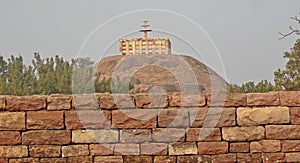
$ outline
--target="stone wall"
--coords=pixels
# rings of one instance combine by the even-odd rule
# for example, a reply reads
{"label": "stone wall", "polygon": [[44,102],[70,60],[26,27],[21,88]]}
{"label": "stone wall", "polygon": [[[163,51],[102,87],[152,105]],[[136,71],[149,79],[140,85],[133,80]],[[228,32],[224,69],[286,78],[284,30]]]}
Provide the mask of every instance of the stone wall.
{"label": "stone wall", "polygon": [[0,163],[33,162],[49,163],[58,162],[97,162],[101,163],[110,162],[141,162],[145,163],[150,162],[160,163],[169,162],[179,163],[194,162],[300,162],[300,92],[272,92],[266,93],[206,95],[178,94],[138,94],[133,97],[126,95],[94,94],[86,95],[59,95],[20,97],[10,96],[0,96]]}

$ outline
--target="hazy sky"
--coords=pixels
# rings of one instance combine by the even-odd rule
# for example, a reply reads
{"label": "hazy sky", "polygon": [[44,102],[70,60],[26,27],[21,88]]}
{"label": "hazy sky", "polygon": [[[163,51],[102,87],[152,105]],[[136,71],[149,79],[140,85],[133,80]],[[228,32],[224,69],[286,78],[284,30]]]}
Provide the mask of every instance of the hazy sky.
{"label": "hazy sky", "polygon": [[257,82],[262,79],[273,81],[273,73],[276,69],[285,65],[283,53],[293,46],[297,36],[291,36],[280,41],[278,32],[288,32],[288,25],[297,25],[288,17],[297,15],[300,11],[300,0],[294,0],[209,0],[205,1],[197,0],[182,1],[174,0],[153,0],[149,1],[117,0],[103,1],[89,0],[62,0],[58,1],[48,0],[0,0],[0,53],[6,57],[13,55],[22,55],[25,59],[26,63],[30,63],[34,52],[38,52],[45,57],[52,56],[58,54],[68,59],[76,57],[90,57],[95,61],[105,56],[118,54],[118,38],[123,37],[132,37],[143,36],[138,31],[143,20],[149,20],[153,31],[152,36],[168,36],[172,40],[172,53],[191,55],[205,63],[230,82],[241,83],[252,80]]}

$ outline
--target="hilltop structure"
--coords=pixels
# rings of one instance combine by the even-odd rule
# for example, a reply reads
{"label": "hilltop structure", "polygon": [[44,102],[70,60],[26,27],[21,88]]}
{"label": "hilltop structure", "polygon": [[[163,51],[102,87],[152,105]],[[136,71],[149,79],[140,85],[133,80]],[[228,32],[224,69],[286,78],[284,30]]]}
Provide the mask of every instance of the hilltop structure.
{"label": "hilltop structure", "polygon": [[144,37],[142,38],[123,38],[119,39],[119,43],[120,55],[124,55],[143,54],[171,54],[171,45],[170,41],[168,37],[152,37],[148,38],[148,32],[152,31],[149,27],[148,21],[144,21],[144,23],[141,27],[143,28],[139,31],[144,33]]}

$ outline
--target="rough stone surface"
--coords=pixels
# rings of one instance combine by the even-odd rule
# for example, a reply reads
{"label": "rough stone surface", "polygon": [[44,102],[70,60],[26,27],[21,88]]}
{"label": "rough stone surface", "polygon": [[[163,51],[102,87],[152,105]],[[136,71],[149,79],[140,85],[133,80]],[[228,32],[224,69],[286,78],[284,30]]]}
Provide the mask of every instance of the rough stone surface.
{"label": "rough stone surface", "polygon": [[285,152],[289,152],[300,151],[300,140],[283,140],[281,141],[282,147],[282,151]]}
{"label": "rough stone surface", "polygon": [[89,145],[90,153],[91,155],[96,156],[101,155],[99,156],[104,155],[104,156],[107,155],[113,155],[113,152],[114,148],[113,144],[91,144]]}
{"label": "rough stone surface", "polygon": [[197,149],[196,142],[177,142],[175,143],[169,144],[169,155],[184,155],[197,154]]}
{"label": "rough stone surface", "polygon": [[45,109],[46,107],[46,99],[45,97],[37,96],[25,96],[21,97],[13,96],[6,99],[6,109],[10,111],[21,111],[36,110]]}
{"label": "rough stone surface", "polygon": [[111,114],[109,111],[93,110],[79,110],[77,111],[66,111],[65,114],[65,124],[67,129],[77,129],[92,128],[97,129],[95,128],[100,128],[109,129],[111,126]]}
{"label": "rough stone surface", "polygon": [[103,93],[105,94],[100,94],[99,97],[100,103],[100,107],[103,109],[107,109],[112,110],[110,109],[115,109],[119,108],[120,109],[124,109],[135,108],[134,101],[132,97],[128,95],[124,94],[116,94],[110,95],[112,94]]}
{"label": "rough stone surface", "polygon": [[27,157],[28,155],[28,147],[26,146],[0,146],[0,157],[14,158],[17,157]]}
{"label": "rough stone surface", "polygon": [[234,108],[209,108],[205,107],[203,108],[193,108],[189,109],[190,121],[190,126],[193,127],[198,127],[209,128],[220,127],[235,126],[236,122],[236,118],[235,120],[236,114],[236,109]]}
{"label": "rough stone surface", "polygon": [[94,163],[123,163],[123,159],[122,156],[98,156],[94,158]]}
{"label": "rough stone surface", "polygon": [[21,137],[20,132],[14,131],[0,131],[0,145],[15,145],[20,144],[21,140]]}
{"label": "rough stone surface", "polygon": [[61,157],[61,146],[49,145],[32,145],[34,146],[29,146],[29,155],[32,157],[38,157],[42,158],[51,157]]}
{"label": "rough stone surface", "polygon": [[241,162],[254,163],[261,163],[262,159],[262,157],[261,153],[237,153],[237,162]]}
{"label": "rough stone surface", "polygon": [[155,128],[157,129],[153,129],[152,134],[152,140],[155,142],[183,142],[185,139],[185,129],[175,128]]}
{"label": "rough stone surface", "polygon": [[143,143],[145,144],[141,144],[141,154],[144,155],[166,155],[168,152],[168,144],[162,143]]}
{"label": "rough stone surface", "polygon": [[[153,163],[176,163],[176,156],[154,156],[154,158]],[[185,160],[187,160],[186,158]]]}
{"label": "rough stone surface", "polygon": [[128,109],[130,110],[125,110],[119,111],[121,110],[116,110],[112,112],[112,127],[117,128],[154,128],[156,127],[157,119],[157,110],[152,110],[132,109]]}
{"label": "rough stone surface", "polygon": [[4,110],[5,108],[5,97],[1,97],[0,95],[0,110]]}
{"label": "rough stone surface", "polygon": [[99,94],[99,99],[100,103],[99,101],[100,105],[99,103],[100,108],[105,109],[111,110],[112,109],[117,109],[117,105],[115,103],[114,99],[112,95],[107,93],[102,93],[104,94]]}
{"label": "rough stone surface", "polygon": [[235,153],[246,153],[250,151],[250,144],[247,142],[233,142],[235,143],[230,143],[230,152]]}
{"label": "rough stone surface", "polygon": [[64,130],[35,130],[37,131],[31,130],[33,131],[27,131],[22,133],[22,143],[28,145],[34,144],[41,145],[54,145],[69,144],[71,141],[70,135],[70,131]]}
{"label": "rough stone surface", "polygon": [[192,156],[178,156],[177,159],[177,163],[209,163],[213,160],[211,160],[211,156],[207,155],[194,155],[196,156],[190,155]]}
{"label": "rough stone surface", "polygon": [[266,128],[266,138],[269,139],[300,139],[300,125],[268,125],[264,128]]}
{"label": "rough stone surface", "polygon": [[169,109],[165,109],[161,110],[158,114],[158,126],[161,127],[185,127],[189,126],[189,117],[188,110],[186,109],[178,109],[173,108]]}
{"label": "rough stone surface", "polygon": [[124,163],[136,163],[134,162],[139,163],[152,163],[152,159],[153,160],[152,156],[124,156]]}
{"label": "rough stone surface", "polygon": [[239,126],[255,126],[269,124],[283,124],[288,123],[290,122],[289,109],[290,108],[284,107],[267,107],[265,108],[238,108],[237,111],[237,122]]}
{"label": "rough stone surface", "polygon": [[63,129],[64,127],[64,121],[63,112],[59,111],[38,111],[36,112],[29,112],[27,113],[26,124],[26,128],[29,129]]}
{"label": "rough stone surface", "polygon": [[264,163],[272,163],[277,162],[275,163],[280,162],[286,162],[285,158],[285,154],[283,153],[262,153],[262,159]]}
{"label": "rough stone surface", "polygon": [[67,159],[65,158],[41,158],[40,161],[40,163],[66,163]]}
{"label": "rough stone surface", "polygon": [[283,106],[300,106],[300,91],[292,91],[284,92],[286,91],[283,91],[279,92],[280,101],[280,105]]}
{"label": "rough stone surface", "polygon": [[247,96],[247,105],[250,106],[278,106],[280,103],[279,97],[279,93],[277,92],[270,92],[266,93],[248,93]]}
{"label": "rough stone surface", "polygon": [[279,140],[260,140],[262,141],[258,141],[252,142],[250,144],[250,151],[251,153],[264,152],[279,152],[281,149],[281,144]]}
{"label": "rough stone surface", "polygon": [[39,163],[39,159],[37,158],[17,158],[13,159],[9,159],[9,163]]}
{"label": "rough stone surface", "polygon": [[47,98],[47,106],[48,104],[47,109],[50,110],[67,110],[71,109],[71,102],[72,98],[71,97],[66,95],[63,95],[59,97],[56,96],[56,97],[51,96]]}
{"label": "rough stone surface", "polygon": [[77,95],[73,95],[72,107],[76,109],[77,110],[87,110],[87,109],[91,110],[95,109],[99,109],[99,105],[98,98],[96,94],[75,94]]}
{"label": "rough stone surface", "polygon": [[265,138],[265,128],[261,126],[254,126],[252,127],[228,127],[222,128],[222,135],[224,140],[229,141],[247,141],[260,140]]}
{"label": "rough stone surface", "polygon": [[140,149],[139,144],[115,144],[114,149],[114,154],[117,155],[139,155],[140,153]]}
{"label": "rough stone surface", "polygon": [[78,156],[76,157],[67,157],[67,163],[92,163],[93,162],[93,158],[90,156]]}
{"label": "rough stone surface", "polygon": [[136,102],[136,106],[140,108],[164,108],[168,106],[168,97],[167,95],[159,94],[137,94],[135,98]]}
{"label": "rough stone surface", "polygon": [[220,141],[221,139],[221,133],[219,128],[188,128],[186,132],[186,141]]}
{"label": "rough stone surface", "polygon": [[207,98],[207,102],[208,106],[224,106],[228,107],[241,106],[246,106],[247,102],[246,98],[246,94],[242,93],[231,93],[227,94],[221,93],[216,93],[212,94],[208,94]]}
{"label": "rough stone surface", "polygon": [[0,130],[24,130],[25,128],[25,113],[19,112],[0,112]]}
{"label": "rough stone surface", "polygon": [[151,130],[147,129],[122,129],[124,130],[120,130],[120,142],[123,143],[135,143],[150,142],[152,140],[151,137]]}
{"label": "rough stone surface", "polygon": [[213,155],[211,156],[212,160],[212,162],[216,162],[217,163],[217,162],[228,163],[232,163],[237,161],[236,154],[223,154],[219,155]]}
{"label": "rough stone surface", "polygon": [[63,146],[62,149],[62,157],[80,156],[85,156],[89,155],[89,150],[88,145],[69,145],[67,146]]}
{"label": "rough stone surface", "polygon": [[297,152],[293,153],[286,153],[286,161],[289,162],[300,162],[300,152]]}
{"label": "rough stone surface", "polygon": [[300,107],[291,107],[290,110],[290,114],[291,124],[294,124],[299,125],[300,123]]}
{"label": "rough stone surface", "polygon": [[119,132],[116,130],[73,130],[72,133],[72,142],[75,143],[113,143],[118,142],[119,138]]}
{"label": "rough stone surface", "polygon": [[206,104],[206,98],[204,94],[197,94],[179,93],[173,93],[169,95],[169,105],[173,107],[191,107],[195,106],[196,107],[205,106]]}
{"label": "rough stone surface", "polygon": [[201,154],[223,154],[228,153],[228,142],[198,142],[198,153]]}

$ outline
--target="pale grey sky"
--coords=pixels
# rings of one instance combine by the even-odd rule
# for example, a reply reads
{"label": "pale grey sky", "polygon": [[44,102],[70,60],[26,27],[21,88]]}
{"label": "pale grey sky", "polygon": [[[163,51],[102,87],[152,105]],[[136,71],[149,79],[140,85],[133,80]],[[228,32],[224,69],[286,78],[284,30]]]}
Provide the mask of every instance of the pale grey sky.
{"label": "pale grey sky", "polygon": [[45,57],[57,54],[67,59],[86,56],[96,61],[100,59],[102,55],[106,56],[116,54],[118,50],[117,39],[126,36],[130,37],[143,36],[136,32],[143,20],[149,20],[154,31],[151,36],[169,36],[172,43],[172,51],[176,53],[192,55],[205,63],[230,82],[237,83],[242,83],[252,80],[257,82],[262,79],[273,81],[273,73],[276,69],[285,65],[282,53],[294,45],[297,36],[291,36],[282,40],[278,40],[279,36],[278,32],[288,32],[288,25],[297,25],[288,17],[297,15],[300,11],[300,0],[294,0],[208,0],[204,1],[198,0],[183,1],[175,0],[153,0],[149,1],[131,0],[112,0],[108,1],[84,0],[62,0],[58,1],[48,0],[0,0],[0,53],[6,57],[21,54],[29,64],[34,52],[38,52]]}

